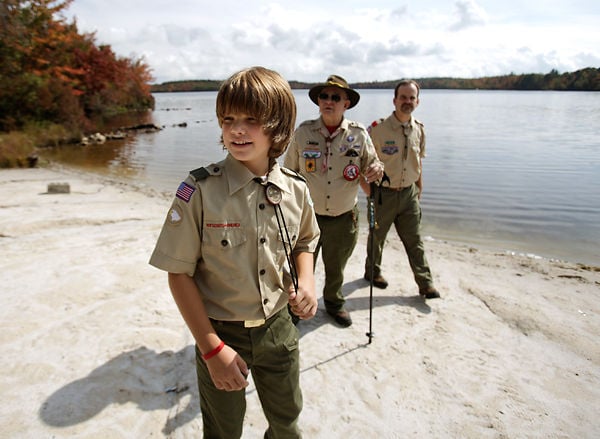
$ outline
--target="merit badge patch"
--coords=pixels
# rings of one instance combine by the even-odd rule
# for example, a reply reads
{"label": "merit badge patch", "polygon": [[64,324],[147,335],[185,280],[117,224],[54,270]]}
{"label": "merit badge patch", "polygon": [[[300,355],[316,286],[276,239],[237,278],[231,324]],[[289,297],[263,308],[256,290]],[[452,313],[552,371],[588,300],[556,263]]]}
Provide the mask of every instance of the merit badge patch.
{"label": "merit badge patch", "polygon": [[186,202],[189,202],[190,199],[195,190],[195,188],[184,182],[182,182],[177,190],[176,195],[176,197],[181,199]]}
{"label": "merit badge patch", "polygon": [[355,164],[349,164],[344,168],[343,173],[344,178],[348,181],[352,181],[358,178],[360,171],[359,167]]}

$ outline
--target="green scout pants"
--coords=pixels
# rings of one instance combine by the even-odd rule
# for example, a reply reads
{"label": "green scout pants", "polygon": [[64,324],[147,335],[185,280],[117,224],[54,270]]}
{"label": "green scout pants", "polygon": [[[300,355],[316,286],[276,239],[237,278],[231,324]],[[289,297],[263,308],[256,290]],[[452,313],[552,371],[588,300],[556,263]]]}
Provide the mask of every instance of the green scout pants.
{"label": "green scout pants", "polygon": [[320,215],[316,215],[321,234],[314,255],[315,265],[320,251],[322,248],[322,256],[325,272],[325,284],[323,290],[324,303],[327,311],[336,312],[343,308],[345,300],[342,294],[342,288],[344,277],[344,269],[357,243],[359,227],[359,211],[357,205],[352,210],[335,217]]}
{"label": "green scout pants", "polygon": [[[221,339],[241,356],[249,366],[259,399],[269,426],[264,438],[300,438],[301,434],[297,424],[302,407],[302,397],[299,381],[299,334],[285,308],[261,326],[254,328],[244,328],[243,324],[232,322],[212,321],[215,330]],[[242,437],[243,421],[246,409],[245,389],[238,391],[229,392],[220,390],[215,387],[200,353],[196,347],[196,362],[204,438],[234,439]]]}
{"label": "green scout pants", "polygon": [[[414,278],[420,290],[433,285],[433,280],[427,260],[421,235],[421,209],[418,197],[418,188],[413,184],[401,191],[390,190],[384,187],[375,190],[374,201],[376,226],[374,232],[370,231],[367,244],[367,256],[364,271],[370,275],[372,260],[374,264],[373,271],[375,276],[381,273],[381,265],[383,249],[387,233],[393,223],[405,249]],[[374,240],[373,258],[371,260],[371,240]]]}

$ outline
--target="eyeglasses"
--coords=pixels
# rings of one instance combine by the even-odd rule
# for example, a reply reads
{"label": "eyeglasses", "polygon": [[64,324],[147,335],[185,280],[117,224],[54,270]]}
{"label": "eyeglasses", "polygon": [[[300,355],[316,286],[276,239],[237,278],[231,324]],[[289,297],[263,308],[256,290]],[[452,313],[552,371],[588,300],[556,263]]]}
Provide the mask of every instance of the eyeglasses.
{"label": "eyeglasses", "polygon": [[318,96],[319,99],[324,100],[330,100],[337,103],[341,101],[341,96],[337,94],[334,94],[330,95],[326,93],[320,93]]}

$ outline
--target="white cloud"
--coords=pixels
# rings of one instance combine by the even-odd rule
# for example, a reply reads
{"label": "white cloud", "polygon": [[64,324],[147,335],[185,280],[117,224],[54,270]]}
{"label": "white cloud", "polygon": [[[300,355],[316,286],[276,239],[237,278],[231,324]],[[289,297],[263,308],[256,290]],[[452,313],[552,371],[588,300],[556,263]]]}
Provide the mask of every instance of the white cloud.
{"label": "white cloud", "polygon": [[370,3],[347,0],[341,8],[339,3],[310,0],[301,3],[284,1],[258,2],[231,1],[226,3],[184,0],[172,3],[162,0],[103,1],[79,0],[70,5],[70,13],[77,16],[80,29],[86,31],[96,30],[98,43],[107,43],[121,56],[144,56],[158,82],[186,79],[223,79],[238,69],[252,65],[265,65],[282,73],[286,78],[303,81],[321,81],[330,73],[340,74],[352,82],[394,79],[401,77],[452,76],[472,77],[515,73],[546,72],[550,70],[569,71],[591,66],[600,67],[600,34],[595,29],[600,17],[600,8],[578,0],[571,2],[555,0],[550,8],[547,2],[509,0],[499,3],[493,0],[461,0],[454,2],[435,0],[399,3],[392,0],[374,0]]}

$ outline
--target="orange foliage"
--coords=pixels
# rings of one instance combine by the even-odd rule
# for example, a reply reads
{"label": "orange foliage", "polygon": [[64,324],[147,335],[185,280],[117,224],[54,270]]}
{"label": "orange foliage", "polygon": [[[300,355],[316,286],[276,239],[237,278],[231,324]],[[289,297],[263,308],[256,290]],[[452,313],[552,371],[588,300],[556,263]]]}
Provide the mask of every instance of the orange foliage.
{"label": "orange foliage", "polygon": [[0,57],[3,61],[0,65],[0,131],[16,128],[31,120],[51,121],[81,127],[92,116],[154,106],[149,83],[152,79],[149,68],[143,61],[117,57],[108,45],[96,46],[94,34],[79,34],[76,23],[67,23],[61,14],[74,0],[3,0],[0,6],[0,15],[6,23],[0,29]]}

